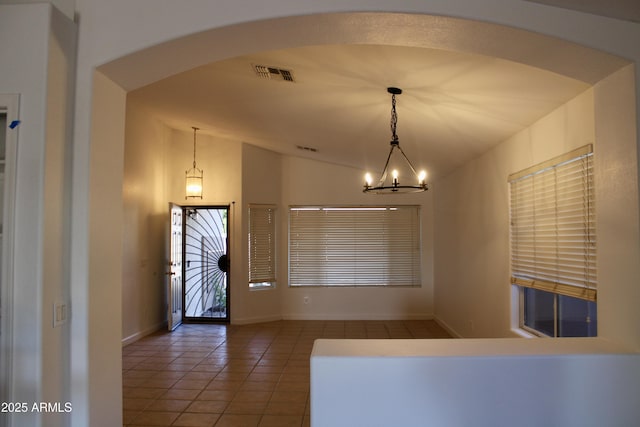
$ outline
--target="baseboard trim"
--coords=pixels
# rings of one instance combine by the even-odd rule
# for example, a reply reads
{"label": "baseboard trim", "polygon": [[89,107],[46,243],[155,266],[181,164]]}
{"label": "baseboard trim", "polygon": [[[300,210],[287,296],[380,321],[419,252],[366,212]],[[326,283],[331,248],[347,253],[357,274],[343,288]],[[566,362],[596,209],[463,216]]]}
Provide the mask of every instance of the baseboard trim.
{"label": "baseboard trim", "polygon": [[231,323],[235,325],[244,325],[258,323],[272,322],[276,321],[283,320],[283,317],[279,315],[272,315],[270,316],[251,317],[245,318],[232,318]]}
{"label": "baseboard trim", "polygon": [[122,339],[122,346],[124,347],[137,341],[160,330],[167,328],[167,323],[168,322],[164,321],[146,329],[142,331],[140,331]]}
{"label": "baseboard trim", "polygon": [[456,330],[451,327],[445,322],[439,318],[438,317],[434,317],[434,321],[448,333],[453,337],[456,338],[463,338],[463,336],[456,331]]}
{"label": "baseboard trim", "polygon": [[434,318],[433,314],[420,313],[414,314],[383,315],[379,314],[318,314],[296,313],[282,315],[282,320],[306,320],[349,321],[353,320],[374,321],[416,320],[433,320]]}

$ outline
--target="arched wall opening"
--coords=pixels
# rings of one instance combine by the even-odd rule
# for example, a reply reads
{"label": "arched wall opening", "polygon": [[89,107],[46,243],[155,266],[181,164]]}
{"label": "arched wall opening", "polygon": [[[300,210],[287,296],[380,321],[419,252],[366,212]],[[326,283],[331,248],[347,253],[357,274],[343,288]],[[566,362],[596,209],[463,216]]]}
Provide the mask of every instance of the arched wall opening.
{"label": "arched wall opening", "polygon": [[[122,278],[122,264],[114,258],[123,256],[117,240],[122,233],[122,217],[113,209],[122,203],[122,176],[113,175],[113,170],[122,170],[124,143],[124,122],[127,92],[171,75],[211,62],[252,52],[316,44],[364,43],[437,48],[492,56],[543,68],[593,84],[629,64],[628,60],[553,37],[511,27],[463,19],[419,14],[373,13],[345,13],[306,15],[256,21],[216,28],[154,45],[143,50],[131,53],[99,66],[92,76],[93,97],[91,115],[91,151],[88,172],[90,177],[89,192],[102,197],[91,197],[89,204],[88,274],[90,287],[87,291],[89,303],[84,313],[88,321],[89,350],[87,356],[92,365],[104,362],[108,368],[101,374],[91,369],[91,383],[107,383],[109,373],[120,369],[118,362],[122,326],[115,321],[107,334],[99,334],[103,324],[121,316],[121,292],[112,292]],[[96,397],[89,395],[88,399],[100,403],[91,418],[109,420],[109,407],[104,396]],[[118,385],[110,388],[109,393],[117,399],[122,388]],[[108,270],[99,267],[104,256],[112,260]],[[634,197],[637,211],[637,185]],[[104,222],[108,218],[108,227],[101,226]],[[109,301],[109,310],[103,303]]]}

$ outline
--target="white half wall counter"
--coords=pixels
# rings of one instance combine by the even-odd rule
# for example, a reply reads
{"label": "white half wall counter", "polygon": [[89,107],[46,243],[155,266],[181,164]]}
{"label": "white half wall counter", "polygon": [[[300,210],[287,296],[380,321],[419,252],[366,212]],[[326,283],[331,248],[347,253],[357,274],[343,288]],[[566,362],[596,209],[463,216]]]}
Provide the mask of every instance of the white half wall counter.
{"label": "white half wall counter", "polygon": [[501,339],[373,340],[316,340],[311,357],[311,427],[368,426],[533,426],[621,426],[640,425],[640,355],[599,338],[536,339],[505,338]]}

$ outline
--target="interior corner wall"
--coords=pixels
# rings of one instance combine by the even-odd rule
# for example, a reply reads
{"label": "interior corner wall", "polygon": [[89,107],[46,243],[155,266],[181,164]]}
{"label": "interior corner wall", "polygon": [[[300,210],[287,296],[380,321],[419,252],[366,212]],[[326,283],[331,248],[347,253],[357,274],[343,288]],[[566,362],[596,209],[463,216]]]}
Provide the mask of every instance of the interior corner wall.
{"label": "interior corner wall", "polygon": [[[93,73],[93,95],[91,101],[92,124],[90,133],[91,149],[89,154],[90,172],[89,212],[91,213],[88,224],[88,272],[86,294],[75,288],[72,325],[72,400],[73,404],[72,421],[78,425],[119,425],[122,421],[122,378],[112,374],[122,372],[122,354],[121,350],[122,330],[122,233],[123,221],[122,196],[124,153],[126,91],[97,71]],[[81,323],[79,319],[90,319],[87,325]]]}
{"label": "interior corner wall", "polygon": [[[2,5],[0,9],[0,94],[19,94],[19,126],[11,130],[17,134],[17,147],[15,187],[12,282],[2,284],[11,288],[9,301],[2,301],[2,325],[9,323],[13,344],[8,352],[2,351],[3,356],[10,354],[9,398],[14,402],[69,401],[69,322],[53,327],[53,306],[55,302],[69,303],[68,270],[69,229],[68,216],[70,171],[68,167],[71,144],[76,26],[48,4]],[[68,420],[65,414],[42,414],[30,411],[26,413],[3,413],[2,417],[15,425],[26,426],[45,425],[64,425]]]}
{"label": "interior corner wall", "polygon": [[597,239],[598,299],[598,335],[628,345],[635,351],[640,351],[640,311],[637,306],[640,296],[640,229],[638,171],[638,123],[636,76],[637,66],[629,65],[601,81],[594,86],[596,143],[594,158],[595,167]]}
{"label": "interior corner wall", "polygon": [[[42,363],[43,383],[41,402],[70,402],[69,388],[70,360],[70,328],[69,324],[70,300],[69,275],[70,238],[71,162],[75,76],[76,25],[55,8],[50,8],[51,27],[48,51],[47,103],[43,203],[43,254],[42,331],[42,351],[45,356]],[[45,413],[41,415],[43,424],[54,427],[68,424],[68,414]],[[67,315],[61,324],[53,324],[55,306],[63,303]]]}
{"label": "interior corner wall", "polygon": [[[282,288],[286,286],[282,281],[281,271],[276,272],[277,278],[276,287],[265,289],[250,289],[248,285],[248,209],[251,204],[263,204],[276,205],[276,219],[286,214],[286,209],[280,204],[282,183],[281,174],[282,156],[277,153],[244,143],[242,147],[242,196],[243,202],[241,206],[242,232],[239,238],[234,240],[241,250],[241,256],[235,261],[240,264],[238,276],[234,277],[234,283],[232,299],[238,302],[234,307],[233,323],[250,323],[279,320],[282,318],[281,307]],[[281,247],[276,247],[276,260],[286,255],[281,252]]]}
{"label": "interior corner wall", "polygon": [[[433,194],[431,190],[425,193],[390,195],[379,195],[363,194],[361,185],[363,181],[364,171],[319,161],[289,156],[284,156],[282,162],[283,168],[282,175],[283,189],[281,206],[284,212],[280,216],[280,253],[279,274],[282,290],[283,317],[287,319],[334,320],[365,320],[429,319],[433,317]],[[420,205],[422,225],[422,287],[288,287],[288,206],[294,205],[376,205],[397,204]]]}
{"label": "interior corner wall", "polygon": [[166,158],[166,148],[172,131],[142,107],[128,99],[126,115],[123,190],[123,234],[122,257],[123,268],[122,287],[122,338],[125,345],[163,327],[166,317],[165,276],[167,255],[166,250],[166,233],[169,211],[165,188]]}
{"label": "interior corner wall", "polygon": [[513,336],[511,329],[511,303],[509,223],[509,196],[508,175],[584,145],[595,142],[593,90],[590,89],[478,158],[473,160],[434,184],[435,202],[435,291],[436,318],[457,336],[492,338]]}

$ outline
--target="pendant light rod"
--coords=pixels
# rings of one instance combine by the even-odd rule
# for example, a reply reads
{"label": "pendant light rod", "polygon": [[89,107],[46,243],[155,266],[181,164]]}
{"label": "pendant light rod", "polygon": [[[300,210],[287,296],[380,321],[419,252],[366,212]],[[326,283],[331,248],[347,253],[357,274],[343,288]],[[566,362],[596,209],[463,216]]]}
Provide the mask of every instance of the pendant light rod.
{"label": "pendant light rod", "polygon": [[196,133],[200,129],[196,127],[192,127],[193,131],[193,167],[185,172],[185,199],[196,198],[202,199],[203,187],[203,171],[196,166]]}
{"label": "pendant light rod", "polygon": [[193,168],[196,168],[196,132],[200,129],[196,127],[192,127],[193,131],[194,131],[193,144]]}

